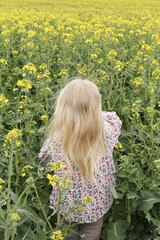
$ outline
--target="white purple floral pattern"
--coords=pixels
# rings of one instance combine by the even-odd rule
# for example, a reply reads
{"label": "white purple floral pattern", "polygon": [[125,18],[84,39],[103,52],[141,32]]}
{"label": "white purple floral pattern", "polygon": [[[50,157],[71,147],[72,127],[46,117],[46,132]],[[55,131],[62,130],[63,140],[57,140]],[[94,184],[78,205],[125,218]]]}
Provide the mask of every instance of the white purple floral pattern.
{"label": "white purple floral pattern", "polygon": [[[69,222],[70,221],[81,223],[89,223],[98,221],[110,208],[113,202],[113,197],[109,189],[115,185],[115,178],[112,174],[115,172],[115,168],[112,153],[115,145],[117,144],[119,135],[120,135],[122,122],[121,121],[115,112],[102,112],[102,116],[104,121],[104,133],[106,141],[106,148],[105,152],[103,156],[98,163],[97,171],[95,175],[96,184],[90,182],[86,180],[82,180],[79,173],[78,167],[77,166],[73,174],[71,171],[71,179],[73,183],[70,187],[68,192],[65,196],[65,201],[62,206],[62,207],[60,212],[63,216],[65,212],[69,212],[76,200],[78,200],[77,206],[78,204],[79,206],[82,202],[81,198],[84,198],[87,194],[92,198],[94,202],[86,206],[84,212],[79,213],[75,216],[74,212],[70,213],[65,220]],[[39,158],[45,163],[53,162],[58,161],[64,162],[66,168],[59,170],[59,173],[62,177],[65,176],[65,171],[68,171],[67,163],[64,155],[62,143],[60,142],[56,144],[56,148],[54,156],[53,155],[51,159],[50,142],[52,145],[50,137],[48,138],[43,145],[41,149],[39,154]],[[50,208],[54,209],[54,206],[57,202],[57,190],[55,186],[52,190],[52,193],[50,197]],[[55,172],[54,174],[59,174]]]}

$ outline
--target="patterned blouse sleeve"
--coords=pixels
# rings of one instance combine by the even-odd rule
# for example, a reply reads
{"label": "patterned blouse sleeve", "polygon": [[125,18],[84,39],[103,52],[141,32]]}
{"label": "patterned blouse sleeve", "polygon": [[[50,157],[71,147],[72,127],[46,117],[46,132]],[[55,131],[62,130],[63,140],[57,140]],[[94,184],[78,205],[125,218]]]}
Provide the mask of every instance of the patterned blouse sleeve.
{"label": "patterned blouse sleeve", "polygon": [[112,149],[114,148],[118,141],[118,138],[121,132],[122,122],[118,116],[117,116],[116,112],[102,112],[105,126],[105,136],[107,140],[112,147]]}
{"label": "patterned blouse sleeve", "polygon": [[50,138],[47,138],[42,147],[40,150],[39,155],[39,159],[46,164],[50,162],[52,160],[51,156],[51,152],[50,147],[51,142]]}

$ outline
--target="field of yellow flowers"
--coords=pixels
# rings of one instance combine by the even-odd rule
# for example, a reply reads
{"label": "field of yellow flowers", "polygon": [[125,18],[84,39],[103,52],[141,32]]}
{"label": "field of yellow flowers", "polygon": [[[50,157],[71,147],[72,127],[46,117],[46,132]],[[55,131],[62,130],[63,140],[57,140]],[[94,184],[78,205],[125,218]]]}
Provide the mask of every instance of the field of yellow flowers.
{"label": "field of yellow flowers", "polygon": [[37,156],[43,141],[45,127],[54,110],[55,93],[71,79],[77,77],[89,79],[97,84],[102,96],[103,111],[116,111],[123,123],[121,137],[114,151],[117,183],[116,190],[113,194],[116,198],[112,207],[105,217],[101,236],[101,240],[160,240],[160,129],[160,0],[98,0],[94,1],[88,0],[33,0],[0,0],[0,6],[1,13],[0,18],[0,240],[23,240],[69,239],[69,235],[65,235],[66,231],[56,225],[57,219],[49,208],[49,195],[51,190],[46,176],[51,169],[40,164]]}

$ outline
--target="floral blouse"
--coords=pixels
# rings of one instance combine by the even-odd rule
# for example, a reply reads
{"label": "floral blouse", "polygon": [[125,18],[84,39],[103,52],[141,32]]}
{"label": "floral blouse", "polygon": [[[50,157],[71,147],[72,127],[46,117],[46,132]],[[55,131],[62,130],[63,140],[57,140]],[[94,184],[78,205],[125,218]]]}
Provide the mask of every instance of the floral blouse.
{"label": "floral blouse", "polygon": [[[69,192],[63,196],[65,196],[65,200],[61,208],[60,214],[64,216],[64,213],[69,212],[75,201],[76,201],[76,205],[82,203],[81,199],[88,195],[94,200],[90,205],[87,204],[84,211],[76,215],[72,212],[68,214],[65,220],[69,222],[71,219],[73,222],[84,223],[89,223],[98,221],[110,208],[113,202],[113,196],[110,191],[111,187],[115,186],[115,178],[112,174],[115,172],[115,168],[112,153],[115,145],[117,144],[119,135],[120,135],[122,122],[121,121],[115,112],[102,112],[102,116],[104,121],[104,133],[106,141],[106,149],[101,159],[99,160],[97,170],[95,175],[96,183],[92,183],[86,180],[82,180],[79,173],[78,166],[74,171],[74,173],[71,172],[71,179],[73,183],[69,188]],[[65,171],[69,170],[69,167],[67,166],[67,162],[64,155],[62,143],[58,143],[55,151],[55,155],[51,157],[50,145],[52,139],[48,138],[43,145],[41,149],[39,154],[39,158],[45,163],[59,161],[64,163],[66,167],[59,170],[61,176],[65,176]],[[57,202],[57,194],[56,187],[53,187],[52,192],[50,198],[50,206],[54,211],[54,206]],[[53,173],[56,174],[56,172]]]}

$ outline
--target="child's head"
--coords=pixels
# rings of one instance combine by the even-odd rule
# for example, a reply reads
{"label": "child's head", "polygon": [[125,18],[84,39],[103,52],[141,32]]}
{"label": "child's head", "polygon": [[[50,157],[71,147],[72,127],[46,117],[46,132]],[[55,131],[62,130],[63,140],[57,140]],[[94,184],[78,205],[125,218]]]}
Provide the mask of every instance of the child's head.
{"label": "child's head", "polygon": [[63,134],[63,149],[67,160],[72,170],[76,164],[79,168],[81,175],[88,179],[93,180],[96,166],[96,162],[99,160],[103,153],[104,149],[104,144],[103,123],[101,110],[101,96],[97,87],[94,83],[88,80],[75,79],[71,81],[61,90],[56,102],[56,108],[51,122],[48,128],[49,136],[54,139],[54,134],[60,130]]}
{"label": "child's head", "polygon": [[[59,114],[59,111],[64,111],[60,114],[68,115],[70,111],[70,114],[78,114],[78,116],[83,115],[84,117],[88,115],[97,113],[97,111],[101,111],[101,96],[97,87],[94,83],[88,80],[75,79],[75,80],[70,81],[60,92],[57,102],[55,114]],[[76,120],[78,120],[77,117]]]}

